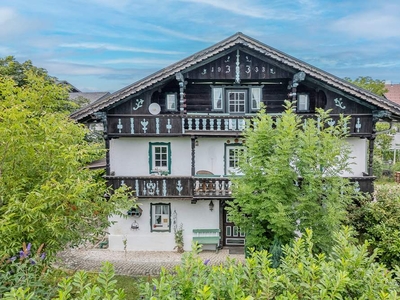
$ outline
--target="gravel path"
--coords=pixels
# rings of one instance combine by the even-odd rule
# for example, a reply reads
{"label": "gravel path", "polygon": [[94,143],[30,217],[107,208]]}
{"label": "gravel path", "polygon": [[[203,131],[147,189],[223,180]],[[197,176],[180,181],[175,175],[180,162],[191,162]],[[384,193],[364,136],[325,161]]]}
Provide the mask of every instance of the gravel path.
{"label": "gravel path", "polygon": [[[137,275],[159,275],[162,266],[170,270],[175,266],[180,264],[182,255],[176,252],[151,252],[121,251],[113,251],[106,249],[88,249],[83,248],[79,249],[70,249],[63,251],[58,254],[59,261],[59,265],[66,268],[74,270],[83,270],[99,272],[102,262],[109,261],[114,265],[116,274],[136,276]],[[228,257],[243,261],[245,256],[242,254],[229,254],[229,250],[223,249],[216,253],[213,251],[202,251],[199,255],[203,260],[210,259],[210,264],[217,265],[223,263]]]}

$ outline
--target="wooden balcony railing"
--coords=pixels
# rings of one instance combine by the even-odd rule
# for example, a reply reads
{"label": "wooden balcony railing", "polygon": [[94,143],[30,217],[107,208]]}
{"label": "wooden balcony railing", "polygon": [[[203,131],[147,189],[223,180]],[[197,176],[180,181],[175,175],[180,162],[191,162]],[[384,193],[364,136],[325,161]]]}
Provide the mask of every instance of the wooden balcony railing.
{"label": "wooden balcony railing", "polygon": [[181,198],[231,198],[231,183],[228,178],[212,177],[202,177],[200,178],[194,177],[154,176],[138,177],[114,176],[107,176],[108,183],[115,189],[125,184],[135,190],[135,195],[139,198],[156,198],[165,197],[172,198],[176,197]]}
{"label": "wooden balcony railing", "polygon": [[[246,128],[246,121],[254,117],[254,115],[210,115],[204,114],[194,115],[159,115],[155,116],[149,115],[108,115],[108,134],[110,137],[131,136],[177,136],[198,134],[205,135],[212,135],[216,134],[223,135],[238,135]],[[355,136],[363,136],[371,134],[372,130],[372,114],[358,114],[351,117],[347,125],[347,130],[350,135]],[[336,125],[340,115],[332,115],[327,125]],[[302,114],[302,118],[315,118],[314,114]]]}
{"label": "wooden balcony railing", "polygon": [[[228,199],[232,198],[231,181],[225,177],[199,177],[151,176],[134,177],[120,176],[107,176],[108,183],[115,189],[122,185],[126,185],[132,188],[135,192],[135,196],[139,198],[176,198],[199,199],[213,198],[218,199]],[[350,178],[350,181],[358,183],[358,188],[362,191],[372,193],[373,183],[376,177],[370,176],[356,177]]]}

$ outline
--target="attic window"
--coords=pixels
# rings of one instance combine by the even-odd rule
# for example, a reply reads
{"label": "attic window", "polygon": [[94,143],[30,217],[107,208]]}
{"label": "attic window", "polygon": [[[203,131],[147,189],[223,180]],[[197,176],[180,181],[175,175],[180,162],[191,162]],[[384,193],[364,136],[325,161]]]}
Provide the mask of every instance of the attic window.
{"label": "attic window", "polygon": [[301,93],[297,95],[297,111],[300,112],[307,112],[310,110],[310,106],[309,95],[307,94]]}
{"label": "attic window", "polygon": [[177,111],[177,97],[176,93],[168,93],[170,94],[166,94],[166,103],[165,107],[167,111]]}

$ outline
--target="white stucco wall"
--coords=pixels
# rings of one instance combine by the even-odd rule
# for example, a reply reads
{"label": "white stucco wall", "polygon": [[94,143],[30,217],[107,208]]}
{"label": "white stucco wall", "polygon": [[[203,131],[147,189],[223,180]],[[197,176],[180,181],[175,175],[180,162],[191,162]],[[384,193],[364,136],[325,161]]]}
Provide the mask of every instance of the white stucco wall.
{"label": "white stucco wall", "polygon": [[[150,203],[171,203],[171,222],[172,222],[172,214],[175,210],[177,214],[177,225],[183,224],[184,245],[185,251],[191,250],[191,246],[193,234],[192,229],[205,229],[210,228],[215,229],[219,229],[219,201],[214,200],[214,211],[209,211],[209,200],[200,200],[195,204],[191,204],[190,200],[181,200],[155,199],[153,200],[141,200],[140,206],[143,211],[142,216],[137,218],[130,216],[126,218],[113,217],[111,220],[118,222],[109,228],[109,249],[123,251],[124,247],[123,239],[127,239],[127,246],[126,250],[131,251],[173,251],[175,246],[173,224],[171,223],[171,232],[151,232],[150,224],[151,220],[150,215]],[[139,224],[139,230],[131,230],[131,225],[134,220]]]}
{"label": "white stucco wall", "polygon": [[350,155],[352,157],[350,161],[350,166],[353,172],[343,172],[343,176],[363,177],[363,172],[367,172],[368,160],[368,140],[355,137],[350,137],[352,138],[347,138],[347,142],[348,142],[352,151]]}
{"label": "white stucco wall", "polygon": [[149,142],[171,142],[171,176],[191,176],[191,141],[190,137],[178,137],[174,138],[134,138],[136,139],[128,138],[111,139],[110,144],[110,171],[117,176],[146,176],[150,175],[149,168]]}

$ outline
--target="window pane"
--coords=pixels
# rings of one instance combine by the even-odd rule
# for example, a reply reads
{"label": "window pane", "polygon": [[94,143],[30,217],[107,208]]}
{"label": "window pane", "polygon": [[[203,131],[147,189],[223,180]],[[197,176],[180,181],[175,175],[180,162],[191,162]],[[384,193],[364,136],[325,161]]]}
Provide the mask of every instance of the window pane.
{"label": "window pane", "polygon": [[226,226],[226,236],[231,236],[231,226]]}

